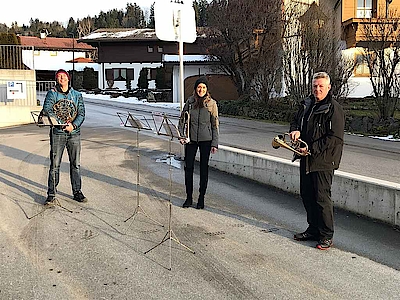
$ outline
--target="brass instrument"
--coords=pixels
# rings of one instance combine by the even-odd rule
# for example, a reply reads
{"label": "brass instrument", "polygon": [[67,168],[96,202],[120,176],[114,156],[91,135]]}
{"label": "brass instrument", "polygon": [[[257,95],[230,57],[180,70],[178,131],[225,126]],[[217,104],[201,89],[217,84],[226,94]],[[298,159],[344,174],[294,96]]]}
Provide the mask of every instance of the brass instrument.
{"label": "brass instrument", "polygon": [[[289,133],[285,133],[282,135],[275,136],[272,142],[272,147],[275,149],[282,147],[294,152],[293,162],[296,158],[296,154],[298,156],[305,156],[310,155],[310,152],[309,152],[307,143],[300,139],[298,139],[295,141],[290,141],[290,143],[287,143],[285,139],[286,136],[289,136]],[[299,149],[302,148],[306,148],[306,152],[300,152]]]}
{"label": "brass instrument", "polygon": [[184,142],[185,144],[190,142],[190,115],[188,111],[186,111],[184,112],[183,121],[183,136]]}

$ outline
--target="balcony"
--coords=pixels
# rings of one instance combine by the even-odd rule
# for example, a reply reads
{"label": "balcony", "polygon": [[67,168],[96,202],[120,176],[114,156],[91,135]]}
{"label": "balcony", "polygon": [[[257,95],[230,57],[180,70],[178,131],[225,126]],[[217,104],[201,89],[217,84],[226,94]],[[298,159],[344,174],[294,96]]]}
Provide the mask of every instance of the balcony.
{"label": "balcony", "polygon": [[342,23],[342,39],[346,41],[347,48],[358,47],[366,47],[372,43],[385,43],[388,47],[392,44],[400,41],[400,18],[352,18]]}

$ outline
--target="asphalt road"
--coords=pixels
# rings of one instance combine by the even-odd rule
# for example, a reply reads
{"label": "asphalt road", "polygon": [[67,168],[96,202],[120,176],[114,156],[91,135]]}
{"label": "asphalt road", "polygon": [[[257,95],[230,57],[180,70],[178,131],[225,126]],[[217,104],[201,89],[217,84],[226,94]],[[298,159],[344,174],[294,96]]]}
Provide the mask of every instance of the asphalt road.
{"label": "asphalt road", "polygon": [[[344,150],[340,170],[346,172],[392,182],[400,183],[400,142],[381,140],[365,136],[354,135],[346,132]],[[250,120],[221,117],[220,136],[220,144],[287,159],[292,159],[292,154],[289,150],[272,148],[271,143],[274,137],[279,134],[282,134],[288,131],[288,125],[284,125]],[[160,108],[154,108],[142,105],[137,105],[122,103],[99,101],[91,99],[87,99],[86,101],[91,109],[101,116],[111,126],[112,121],[116,116],[116,111],[129,111],[144,115],[151,120],[151,112],[158,111],[163,111],[170,115],[177,116],[179,111]]]}

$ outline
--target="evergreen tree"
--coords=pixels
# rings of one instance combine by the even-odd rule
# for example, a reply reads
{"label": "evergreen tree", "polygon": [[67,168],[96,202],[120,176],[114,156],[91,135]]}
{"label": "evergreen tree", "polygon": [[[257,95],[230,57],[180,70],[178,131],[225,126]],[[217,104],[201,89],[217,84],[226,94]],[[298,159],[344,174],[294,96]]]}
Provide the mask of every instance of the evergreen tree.
{"label": "evergreen tree", "polygon": [[207,0],[197,0],[193,2],[193,6],[195,11],[196,19],[196,26],[199,27],[206,27],[207,25],[207,18],[208,20],[207,11],[208,4]]}
{"label": "evergreen tree", "polygon": [[85,67],[83,71],[83,80],[82,84],[83,88],[89,90],[94,89],[98,87],[98,76],[96,71],[92,68]]}
{"label": "evergreen tree", "polygon": [[155,27],[154,9],[154,7],[155,3],[153,3],[150,8],[150,11],[149,22],[147,26],[149,28],[150,28],[154,29]]}
{"label": "evergreen tree", "polygon": [[8,32],[8,28],[6,24],[2,23],[0,23],[0,32],[6,32],[4,33]]}
{"label": "evergreen tree", "polygon": [[71,17],[69,20],[66,30],[67,34],[70,36],[77,37],[78,35],[77,28],[77,24],[73,18]]}
{"label": "evergreen tree", "polygon": [[0,45],[19,45],[20,43],[19,39],[18,38],[15,33],[0,33]]}
{"label": "evergreen tree", "polygon": [[138,85],[139,88],[142,89],[147,89],[148,87],[148,69],[146,68],[142,68],[139,74]]}
{"label": "evergreen tree", "polygon": [[[135,2],[134,4],[128,3],[126,9],[126,13],[122,10],[113,9],[106,12],[100,11],[99,15],[95,15],[94,17],[87,17],[81,20],[75,20],[71,17],[69,20],[66,28],[59,21],[47,22],[43,22],[36,18],[31,18],[28,25],[20,26],[14,21],[9,29],[6,24],[0,24],[0,32],[5,32],[39,37],[42,30],[46,28],[52,37],[68,37],[73,33],[75,37],[79,38],[99,28],[120,28],[124,27],[137,28],[144,28],[148,25],[152,28],[154,28],[154,3],[153,3],[150,14],[151,14],[149,24],[147,24],[144,11]],[[83,25],[79,23],[83,21]]]}
{"label": "evergreen tree", "polygon": [[156,73],[156,78],[155,80],[156,88],[161,89],[168,88],[166,87],[165,74],[165,69],[162,67],[158,67]]}
{"label": "evergreen tree", "polygon": [[134,4],[127,4],[125,17],[123,19],[122,26],[126,28],[145,28],[146,24],[143,11],[136,3]]}

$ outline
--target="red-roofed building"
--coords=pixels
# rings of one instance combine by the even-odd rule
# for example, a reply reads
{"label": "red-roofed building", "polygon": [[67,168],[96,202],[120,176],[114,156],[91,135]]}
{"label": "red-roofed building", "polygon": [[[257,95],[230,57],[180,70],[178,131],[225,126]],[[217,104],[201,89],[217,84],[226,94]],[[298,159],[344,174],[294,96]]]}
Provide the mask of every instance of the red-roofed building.
{"label": "red-roofed building", "polygon": [[33,60],[24,61],[25,65],[30,69],[36,70],[36,77],[38,81],[54,80],[54,73],[59,69],[64,69],[68,71],[74,70],[79,71],[83,70],[86,67],[90,67],[97,71],[97,64],[93,63],[97,49],[85,43],[77,42],[77,39],[71,38],[66,38],[46,37],[46,34],[41,37],[23,36],[19,36],[20,42],[22,46],[34,47]]}

